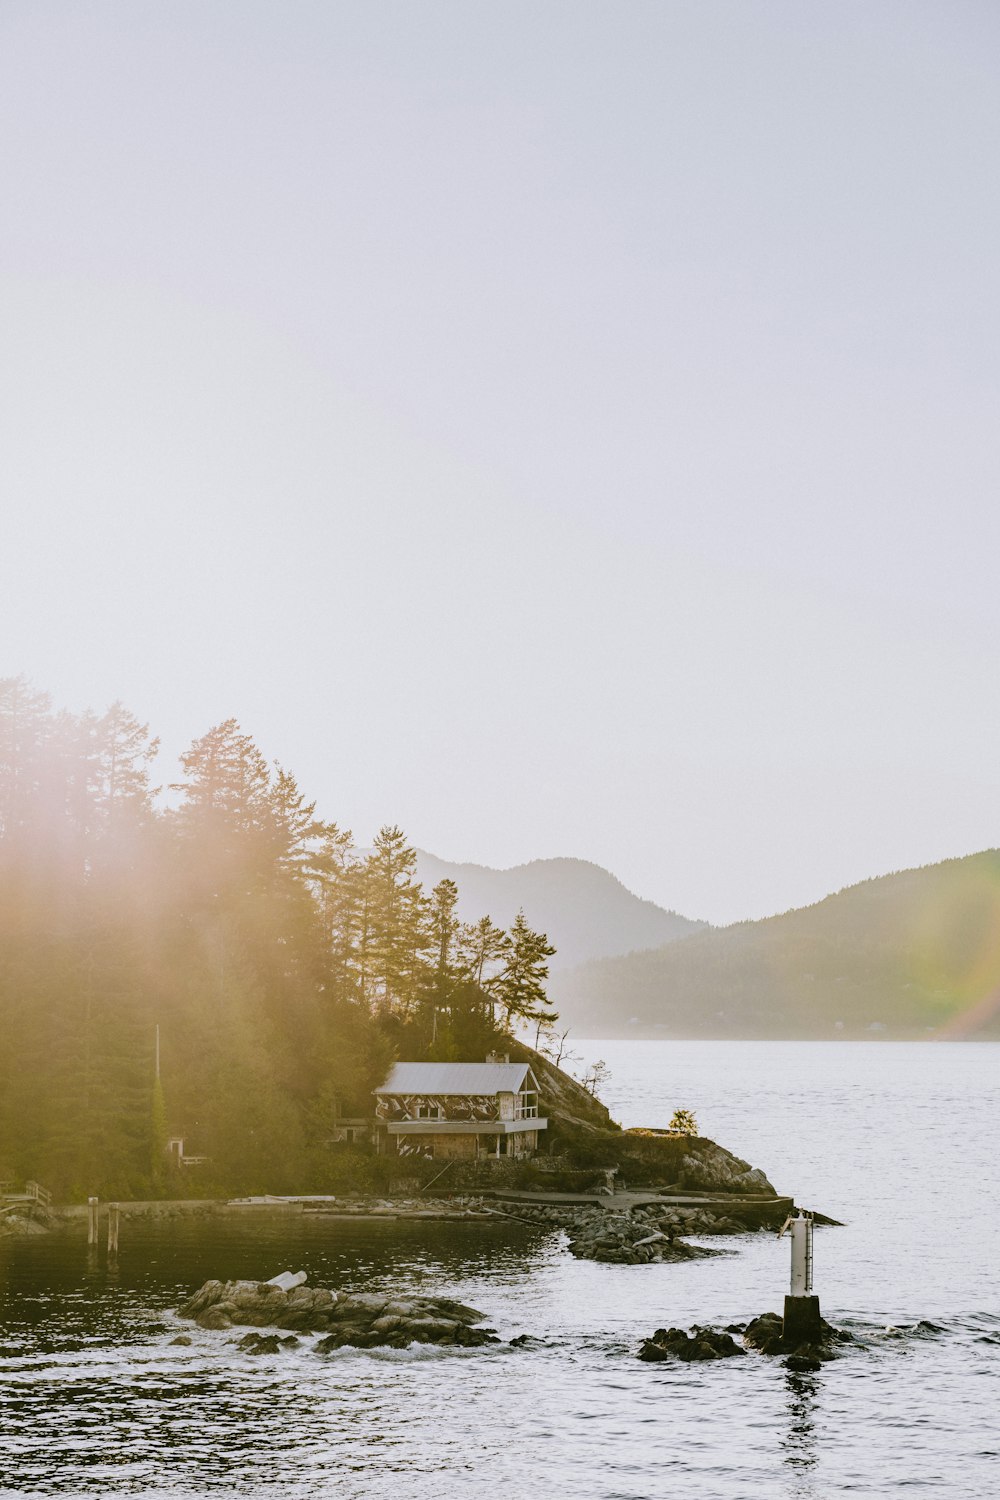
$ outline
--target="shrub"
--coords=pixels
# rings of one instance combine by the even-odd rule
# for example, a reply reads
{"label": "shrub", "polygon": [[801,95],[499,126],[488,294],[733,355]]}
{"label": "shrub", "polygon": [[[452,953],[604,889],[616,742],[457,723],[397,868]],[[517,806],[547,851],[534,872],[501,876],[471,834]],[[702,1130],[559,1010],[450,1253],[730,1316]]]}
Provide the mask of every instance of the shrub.
{"label": "shrub", "polygon": [[685,1109],[676,1109],[668,1125],[668,1130],[677,1134],[697,1136],[698,1130],[696,1119],[692,1111]]}

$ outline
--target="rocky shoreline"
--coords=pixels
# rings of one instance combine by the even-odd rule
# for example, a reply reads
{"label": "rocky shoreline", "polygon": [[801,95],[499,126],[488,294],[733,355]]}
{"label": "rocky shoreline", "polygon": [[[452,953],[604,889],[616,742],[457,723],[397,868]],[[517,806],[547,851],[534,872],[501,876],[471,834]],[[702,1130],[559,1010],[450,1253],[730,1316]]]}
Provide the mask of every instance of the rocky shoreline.
{"label": "rocky shoreline", "polygon": [[682,1236],[694,1234],[701,1236],[732,1235],[774,1227],[774,1212],[766,1200],[757,1207],[744,1204],[689,1207],[671,1203],[645,1203],[631,1208],[617,1207],[613,1196],[604,1202],[579,1206],[516,1204],[517,1215],[533,1223],[565,1229],[570,1235],[569,1250],[575,1257],[613,1264],[647,1264],[703,1258],[724,1253],[720,1250],[688,1244]]}
{"label": "rocky shoreline", "polygon": [[[302,1200],[267,1200],[238,1203],[206,1200],[120,1204],[123,1221],[161,1221],[193,1216],[238,1215],[254,1211],[300,1213],[330,1219],[457,1223],[511,1221],[533,1228],[566,1232],[571,1255],[607,1264],[660,1264],[719,1255],[722,1251],[688,1243],[686,1236],[727,1236],[775,1227],[779,1200],[726,1200],[720,1193],[717,1203],[690,1205],[675,1201],[633,1203],[624,1195],[567,1203],[466,1195],[443,1199],[362,1197],[324,1201],[322,1206]],[[4,1231],[9,1235],[39,1235],[64,1226],[83,1225],[86,1209],[50,1210],[44,1218],[7,1219]]]}
{"label": "rocky shoreline", "polygon": [[719,1250],[688,1244],[683,1235],[724,1236],[776,1228],[775,1201],[763,1198],[755,1205],[744,1200],[710,1206],[649,1202],[627,1207],[611,1195],[598,1201],[569,1204],[524,1201],[520,1199],[466,1197],[429,1203],[419,1200],[363,1200],[316,1211],[325,1217],[488,1221],[499,1217],[542,1229],[563,1230],[569,1235],[568,1249],[575,1257],[610,1264],[655,1264],[719,1255]]}

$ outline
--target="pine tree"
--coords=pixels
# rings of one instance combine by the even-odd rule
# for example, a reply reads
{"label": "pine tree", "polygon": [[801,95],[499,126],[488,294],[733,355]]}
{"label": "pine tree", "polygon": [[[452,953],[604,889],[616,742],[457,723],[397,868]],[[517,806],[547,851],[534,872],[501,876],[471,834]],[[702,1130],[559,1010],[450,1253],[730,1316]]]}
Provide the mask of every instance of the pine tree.
{"label": "pine tree", "polygon": [[0,679],[0,843],[14,844],[20,833],[29,831],[37,813],[37,805],[45,779],[45,771],[52,728],[51,701],[47,694],[35,692],[24,676]]}
{"label": "pine tree", "polygon": [[549,944],[547,936],[529,929],[523,910],[519,910],[510,932],[510,944],[505,967],[493,986],[492,991],[503,1011],[505,1023],[509,1026],[515,1020],[552,1025],[559,1014],[548,1007],[544,983],[548,975],[548,959],[557,951]]}
{"label": "pine tree", "polygon": [[434,966],[435,988],[442,997],[446,994],[456,976],[454,956],[460,923],[455,913],[458,900],[458,889],[454,881],[446,878],[433,888],[428,911],[428,923],[430,931]]}
{"label": "pine tree", "polygon": [[371,855],[365,863],[362,889],[363,921],[361,939],[364,946],[363,971],[368,1000],[374,1009],[409,1018],[413,1013],[427,970],[425,955],[433,940],[426,921],[427,903],[420,884],[415,878],[416,856],[399,827],[386,825],[378,832]]}
{"label": "pine tree", "polygon": [[463,924],[459,936],[459,948],[462,966],[468,977],[478,989],[488,996],[492,1015],[497,982],[506,964],[511,947],[511,938],[505,930],[495,925],[487,914],[474,924]]}
{"label": "pine tree", "polygon": [[274,856],[276,869],[280,876],[305,885],[320,873],[331,828],[315,817],[316,802],[307,802],[293,775],[278,764],[268,795],[269,818],[274,840]]}
{"label": "pine tree", "polygon": [[365,996],[361,970],[361,941],[364,870],[355,850],[351,833],[330,823],[325,825],[312,867],[311,882],[321,922],[329,982],[334,995],[338,1000],[360,1000]]}
{"label": "pine tree", "polygon": [[235,719],[231,718],[210,729],[180,757],[186,780],[171,787],[184,793],[183,819],[186,823],[213,822],[245,834],[259,832],[266,827],[269,804],[270,772],[266,761],[251,737],[243,733]]}
{"label": "pine tree", "polygon": [[132,834],[139,825],[148,824],[153,814],[153,789],[150,784],[150,765],[158,753],[159,738],[150,738],[148,725],[141,722],[117,699],[96,723],[94,729],[96,745],[96,794],[98,813],[98,826],[103,836],[110,840]]}

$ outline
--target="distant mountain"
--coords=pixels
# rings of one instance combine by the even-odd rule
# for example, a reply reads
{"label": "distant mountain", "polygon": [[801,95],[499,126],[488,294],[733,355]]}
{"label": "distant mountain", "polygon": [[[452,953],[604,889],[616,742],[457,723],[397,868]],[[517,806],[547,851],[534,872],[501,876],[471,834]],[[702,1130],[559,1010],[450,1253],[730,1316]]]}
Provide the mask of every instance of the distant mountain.
{"label": "distant mountain", "polygon": [[596,961],[553,975],[549,994],[577,1035],[600,1037],[719,1038],[1000,1038],[1000,850],[989,851],[863,882],[811,906],[766,919],[703,931],[655,950]]}
{"label": "distant mountain", "polygon": [[573,858],[541,859],[501,871],[476,864],[452,864],[424,851],[418,851],[418,876],[428,891],[443,878],[455,880],[459,891],[459,913],[464,920],[475,920],[487,913],[498,925],[509,926],[521,906],[531,927],[545,932],[558,952],[551,965],[552,972],[593,959],[661,946],[704,928],[706,924],[688,919],[634,895],[614,876],[596,864]]}

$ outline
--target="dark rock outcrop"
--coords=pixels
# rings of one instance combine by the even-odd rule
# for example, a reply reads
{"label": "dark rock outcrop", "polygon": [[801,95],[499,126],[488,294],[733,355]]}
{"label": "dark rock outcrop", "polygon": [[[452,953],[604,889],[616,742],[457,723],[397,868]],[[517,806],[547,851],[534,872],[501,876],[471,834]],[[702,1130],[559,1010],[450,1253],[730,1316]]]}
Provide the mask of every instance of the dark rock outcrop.
{"label": "dark rock outcrop", "polygon": [[707,1137],[680,1135],[661,1130],[633,1128],[622,1132],[619,1143],[629,1181],[637,1181],[637,1170],[655,1171],[664,1179],[688,1191],[720,1193],[766,1198],[776,1198],[775,1189],[761,1169],[754,1167]]}
{"label": "dark rock outcrop", "polygon": [[644,1341],[637,1357],[648,1362],[656,1362],[675,1358],[686,1363],[744,1356],[746,1351],[737,1344],[729,1332],[722,1332],[696,1324],[689,1333],[677,1328],[657,1329],[649,1340]]}
{"label": "dark rock outcrop", "polygon": [[770,1312],[761,1315],[751,1321],[744,1330],[744,1341],[748,1347],[770,1356],[785,1356],[785,1364],[790,1369],[799,1371],[816,1370],[824,1363],[836,1358],[839,1346],[855,1341],[849,1332],[837,1329],[820,1318],[820,1336],[807,1344],[785,1338],[783,1319],[776,1313]]}
{"label": "dark rock outcrop", "polygon": [[792,1371],[812,1371],[836,1357],[842,1345],[855,1342],[852,1335],[821,1320],[821,1333],[818,1339],[808,1344],[789,1343],[783,1336],[783,1319],[777,1313],[764,1313],[746,1325],[732,1324],[722,1331],[696,1324],[689,1333],[677,1328],[657,1329],[651,1337],[644,1341],[638,1353],[638,1358],[649,1363],[673,1359],[688,1362],[732,1357],[746,1352],[731,1335],[742,1333],[745,1347],[770,1356],[785,1356],[784,1363]]}
{"label": "dark rock outcrop", "polygon": [[234,1327],[271,1328],[289,1332],[289,1336],[246,1334],[238,1345],[253,1354],[274,1353],[299,1343],[296,1333],[320,1333],[326,1336],[315,1346],[320,1353],[347,1346],[364,1348],[382,1346],[402,1348],[414,1342],[473,1347],[499,1342],[493,1330],[478,1327],[485,1315],[452,1299],[431,1297],[395,1298],[382,1294],[342,1293],[300,1284],[287,1291],[271,1282],[208,1282],[177,1310],[180,1316],[194,1320],[201,1328],[223,1331]]}

